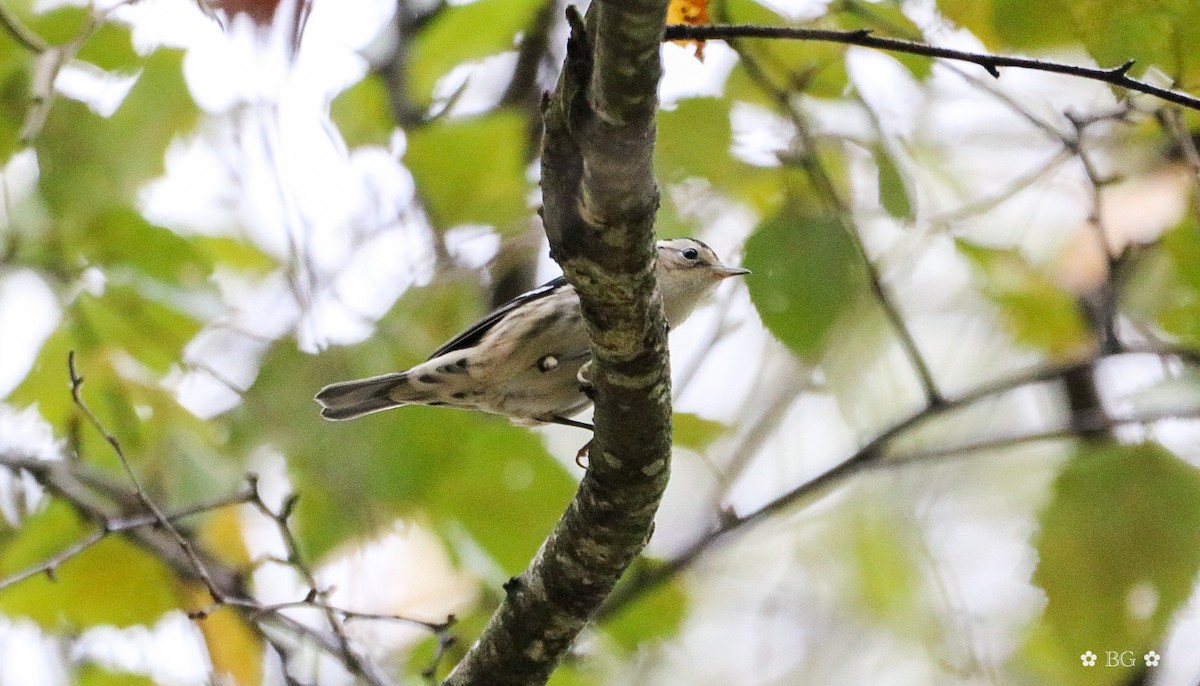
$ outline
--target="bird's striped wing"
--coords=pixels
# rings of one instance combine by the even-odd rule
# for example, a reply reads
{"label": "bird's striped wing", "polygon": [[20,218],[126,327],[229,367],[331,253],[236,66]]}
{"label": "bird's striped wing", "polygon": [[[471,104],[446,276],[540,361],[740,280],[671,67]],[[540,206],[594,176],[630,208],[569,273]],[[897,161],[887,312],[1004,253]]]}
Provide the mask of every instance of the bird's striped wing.
{"label": "bird's striped wing", "polygon": [[567,285],[566,279],[560,276],[539,287],[520,295],[495,309],[465,330],[441,346],[430,355],[429,360],[453,351],[472,347],[478,344],[488,331],[512,311],[526,304],[548,296]]}

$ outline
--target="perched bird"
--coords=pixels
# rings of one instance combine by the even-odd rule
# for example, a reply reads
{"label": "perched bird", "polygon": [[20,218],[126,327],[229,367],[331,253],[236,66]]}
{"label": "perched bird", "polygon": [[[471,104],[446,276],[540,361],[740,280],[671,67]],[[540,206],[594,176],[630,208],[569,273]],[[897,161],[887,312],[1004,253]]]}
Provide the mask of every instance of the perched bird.
{"label": "perched bird", "polygon": [[[586,424],[568,419],[592,403],[581,387],[580,370],[590,359],[589,340],[575,289],[561,276],[506,303],[437,349],[426,361],[406,371],[328,385],[315,396],[323,417],[332,420],[344,420],[408,404],[473,409],[504,416],[522,424],[555,423],[591,428]],[[724,266],[709,246],[696,239],[680,238],[657,242],[657,276],[667,321],[672,330],[682,323],[698,303],[725,278],[750,273],[746,269]]]}

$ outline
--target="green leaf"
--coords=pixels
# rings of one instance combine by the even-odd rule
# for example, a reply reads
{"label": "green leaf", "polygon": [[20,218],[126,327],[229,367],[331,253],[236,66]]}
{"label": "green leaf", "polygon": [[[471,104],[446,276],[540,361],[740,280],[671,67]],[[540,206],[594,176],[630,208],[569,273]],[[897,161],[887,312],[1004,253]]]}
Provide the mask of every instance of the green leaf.
{"label": "green leaf", "polygon": [[824,350],[829,333],[838,320],[866,289],[868,284],[858,251],[842,223],[837,219],[808,215],[790,203],[777,214],[761,223],[746,245],[745,266],[753,271],[753,277],[747,280],[751,298],[768,329],[802,359],[814,359]]}
{"label": "green leaf", "polygon": [[333,423],[320,418],[311,397],[322,383],[404,368],[406,364],[385,361],[386,338],[314,358],[300,353],[292,346],[280,346],[267,356],[258,381],[246,395],[244,408],[235,413],[239,444],[247,436],[246,451],[255,450],[261,440],[269,440],[288,456],[293,482],[301,497],[298,510],[299,532],[310,554],[318,556],[350,538],[368,534],[378,523],[400,515],[430,518],[441,530],[467,534],[509,574],[522,570],[570,500],[576,484],[559,463],[549,456],[537,435],[497,417],[450,408],[405,407],[349,422]]}
{"label": "green leaf", "polygon": [[[437,431],[443,432],[439,440],[445,441],[446,436],[456,436],[460,447],[453,451],[411,453],[410,459],[435,460],[438,465],[438,480],[423,498],[426,508],[443,522],[463,527],[507,574],[514,575],[525,569],[570,502],[577,484],[549,454],[536,435],[505,420],[462,411],[430,408],[422,411],[429,415],[429,422],[438,420]],[[579,445],[586,443],[591,436],[580,431]],[[464,428],[457,431],[454,420],[460,419]]]}
{"label": "green leaf", "polygon": [[1200,5],[1189,0],[1072,0],[1056,3],[1047,3],[1036,0],[995,0],[976,2],[969,0],[939,0],[939,6],[945,14],[973,32],[991,48],[1045,49],[1081,43],[1101,67],[1115,67],[1131,59],[1137,62],[1136,73],[1153,64],[1180,81],[1183,87],[1194,86],[1200,77]]}
{"label": "green leaf", "polygon": [[949,19],[957,25],[967,29],[990,49],[995,50],[1002,47],[993,19],[995,11],[994,6],[994,0],[937,0],[937,5],[942,15]]}
{"label": "green leaf", "polygon": [[[789,95],[801,93],[820,98],[839,98],[843,96],[849,84],[845,61],[845,45],[812,41],[782,40],[756,44],[747,50],[755,57],[774,90],[786,91]],[[763,85],[748,72],[742,64],[731,72],[729,96],[739,99],[772,102],[772,93],[762,91]]]}
{"label": "green leaf", "polygon": [[1174,614],[1188,601],[1200,564],[1200,472],[1159,445],[1149,443],[1137,445],[1081,445],[1055,482],[1052,499],[1040,515],[1041,529],[1034,542],[1039,557],[1033,580],[1048,596],[1045,611],[1025,648],[1032,661],[1047,677],[1039,681],[1059,684],[1124,683],[1130,671],[1109,667],[1101,682],[1079,666],[1079,655],[1087,648],[1099,654],[1108,649],[1131,650],[1138,658],[1149,649],[1162,647],[1160,641]]}
{"label": "green leaf", "polygon": [[[153,623],[164,613],[177,607],[172,574],[162,563],[124,538],[110,536],[60,565],[53,581],[44,575],[32,577],[0,592],[0,614],[29,618],[48,630],[61,630],[64,624],[78,628],[107,624],[123,627]],[[45,511],[25,520],[13,538],[3,542],[0,548],[0,576],[7,576],[40,564],[83,538],[95,527],[81,523],[65,502],[54,500]]]}
{"label": "green leaf", "polygon": [[[903,12],[903,3],[895,0],[874,1],[854,0],[845,0],[844,2],[831,4],[831,9],[837,9],[840,3],[840,10],[834,16],[838,27],[844,30],[869,30],[879,35],[917,41],[923,40],[923,31]],[[932,70],[933,60],[927,57],[897,53],[893,53],[889,55],[902,64],[916,80],[922,81],[928,77]]]}
{"label": "green leaf", "polygon": [[656,167],[664,180],[675,181],[697,176],[711,179],[729,174],[732,161],[728,156],[732,138],[729,115],[729,101],[717,98],[691,98],[680,101],[674,110],[659,112],[657,120]]}
{"label": "green leaf", "polygon": [[1136,279],[1131,281],[1131,291],[1127,298],[1133,300],[1166,331],[1190,345],[1200,345],[1200,228],[1194,218],[1188,218],[1178,226],[1163,234],[1159,249],[1136,272]]}
{"label": "green leaf", "polygon": [[28,52],[14,41],[6,37],[0,41],[0,165],[6,164],[9,159],[19,148],[19,132],[31,103],[30,82],[30,71],[32,64],[32,58]]}
{"label": "green leaf", "polygon": [[869,611],[880,618],[900,621],[910,626],[918,617],[917,598],[922,585],[918,570],[922,567],[910,540],[898,535],[897,525],[892,516],[881,508],[864,505],[856,508],[856,517],[851,527],[849,544],[856,562],[853,568],[857,571],[856,590]]}
{"label": "green leaf", "polygon": [[387,145],[396,129],[396,124],[391,113],[386,87],[380,77],[369,75],[337,96],[331,104],[331,117],[348,146],[352,148],[369,145]]}
{"label": "green leaf", "polygon": [[82,328],[80,333],[89,338],[94,337],[94,344],[110,349],[120,349],[156,373],[164,374],[180,361],[184,347],[200,330],[200,322],[169,304],[161,303],[130,287],[109,284],[100,297],[83,294],[73,305],[71,315]]}
{"label": "green leaf", "polygon": [[1074,297],[1062,289],[1047,276],[1034,268],[1018,250],[982,246],[963,239],[956,239],[957,249],[976,266],[982,275],[984,293],[998,305],[1015,339],[1020,343],[1044,350],[1059,359],[1069,359],[1091,349],[1092,341],[1087,323]]}
{"label": "green leaf", "polygon": [[78,670],[73,682],[77,686],[156,686],[155,682],[146,676],[122,672],[110,671],[96,665],[87,665]]}
{"label": "green leaf", "polygon": [[1029,2],[1025,0],[995,0],[992,19],[994,22],[997,36],[1007,45],[1025,47],[1049,47],[1065,45],[1077,41],[1077,36],[1074,29],[1068,23],[1074,12],[1075,4],[1072,0],[1056,5],[1045,3]]}
{"label": "green leaf", "polygon": [[702,451],[713,441],[722,435],[729,428],[720,422],[705,419],[691,413],[676,413],[673,418],[673,440],[676,445],[698,451]]}
{"label": "green leaf", "polygon": [[190,241],[167,229],[150,224],[139,214],[127,207],[114,207],[95,217],[85,225],[71,243],[78,246],[83,258],[87,263],[103,267],[130,270],[137,276],[145,276],[188,289],[202,289],[213,269],[211,260]]}
{"label": "green leaf", "polygon": [[[658,587],[624,607],[621,611],[605,620],[602,626],[606,633],[622,647],[629,651],[636,651],[650,641],[665,639],[677,633],[687,607],[687,597],[677,578]],[[622,583],[632,583],[639,575],[660,563],[645,559],[639,559],[626,575]]]}
{"label": "green leaf", "polygon": [[62,45],[79,39],[84,32],[89,30],[75,58],[106,70],[131,71],[137,67],[139,58],[132,44],[130,27],[110,20],[102,23],[93,30],[89,28],[89,14],[95,13],[83,7],[62,7],[36,16],[30,23],[30,28],[51,45]]}
{"label": "green leaf", "polygon": [[1088,50],[1101,66],[1114,67],[1131,60],[1137,60],[1139,74],[1152,64],[1180,80],[1182,87],[1195,88],[1200,80],[1200,5],[1189,0],[1136,0],[1131,2],[1074,0],[1072,15],[1078,23],[1075,27]]}
{"label": "green leaf", "polygon": [[107,119],[94,114],[83,103],[60,97],[54,101],[43,129],[34,143],[40,167],[39,188],[55,218],[77,220],[99,214],[111,208],[131,206],[143,182],[162,173],[166,148],[175,135],[189,130],[194,126],[198,111],[188,93],[181,71],[182,52],[160,49],[143,60],[139,79],[113,116]]}
{"label": "green leaf", "polygon": [[887,150],[885,145],[875,146],[874,157],[877,165],[878,175],[879,199],[886,212],[894,218],[905,220],[911,218],[913,213],[911,201],[904,180],[894,160]]}
{"label": "green leaf", "polygon": [[[30,373],[7,401],[17,406],[37,405],[41,413],[62,436],[74,431],[79,437],[79,453],[90,463],[100,465],[116,472],[120,467],[110,446],[93,430],[78,430],[77,411],[71,396],[67,364],[69,351],[76,351],[76,370],[85,377],[82,394],[105,426],[127,428],[138,421],[129,394],[123,392],[122,381],[112,365],[107,349],[99,346],[94,340],[86,343],[80,338],[88,335],[84,328],[67,321],[45,343]],[[130,436],[121,436],[127,449],[140,442],[136,429]]]}
{"label": "green leaf", "polygon": [[660,111],[657,118],[656,165],[660,178],[666,182],[677,182],[692,178],[700,178],[728,197],[763,211],[777,201],[779,184],[776,170],[748,165],[730,156],[732,133],[730,118],[730,100],[715,98],[691,98],[680,101],[673,111]]}
{"label": "green leaf", "polygon": [[192,236],[187,239],[194,249],[205,255],[207,260],[213,264],[259,276],[265,276],[280,266],[275,258],[265,253],[248,241],[236,238],[221,236]]}
{"label": "green leaf", "polygon": [[78,38],[85,29],[88,22],[88,11],[81,7],[72,7],[68,6],[56,8],[48,12],[26,15],[24,19],[28,27],[45,42],[51,45],[63,45]]}
{"label": "green leaf", "polygon": [[[848,83],[845,59],[846,46],[829,42],[793,40],[747,41],[742,47],[754,60],[757,66],[776,88],[798,91],[817,97],[841,98],[845,93]],[[797,25],[753,0],[728,0],[726,12],[731,23],[778,25]],[[727,93],[730,97],[762,102],[774,106],[778,104],[773,95],[761,93],[760,87],[745,69],[740,66],[732,72]],[[836,23],[824,23],[817,25],[805,23],[806,28],[840,29]],[[718,15],[713,20],[725,21]]]}
{"label": "green leaf", "polygon": [[443,121],[411,133],[405,161],[412,172],[435,225],[443,229],[463,224],[488,224],[502,231],[515,230],[530,213],[526,200],[531,187],[526,178],[526,128],[524,118],[515,112],[503,112],[468,120]]}
{"label": "green leaf", "polygon": [[438,79],[459,64],[515,48],[516,33],[528,28],[543,0],[479,0],[468,4],[445,6],[417,36],[411,61],[411,90],[418,94],[430,94]]}
{"label": "green leaf", "polygon": [[[17,408],[35,404],[60,435],[77,436],[79,453],[88,463],[115,472],[121,471],[113,450],[91,426],[80,428],[78,411],[72,400],[67,370],[68,351],[76,351],[76,370],[83,376],[82,397],[103,423],[119,440],[136,469],[156,471],[154,483],[172,498],[179,496],[193,501],[211,496],[215,488],[232,488],[245,468],[226,466],[221,427],[199,419],[178,405],[171,390],[135,371],[130,375],[130,359],[162,368],[178,361],[179,349],[189,337],[194,323],[166,324],[173,331],[155,332],[163,322],[154,314],[162,308],[127,291],[116,300],[97,299],[83,293],[67,312],[63,322],[44,344],[31,371],[7,400]],[[113,305],[127,297],[130,305]],[[110,289],[107,296],[121,289]]]}

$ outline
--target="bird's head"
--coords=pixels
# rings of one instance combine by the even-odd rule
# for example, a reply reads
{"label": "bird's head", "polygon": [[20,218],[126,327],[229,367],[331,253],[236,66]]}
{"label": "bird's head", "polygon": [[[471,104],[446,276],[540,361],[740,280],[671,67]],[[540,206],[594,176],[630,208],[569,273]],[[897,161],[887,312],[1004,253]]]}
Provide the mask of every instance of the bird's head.
{"label": "bird's head", "polygon": [[690,238],[678,238],[657,241],[657,263],[659,287],[662,293],[667,320],[672,328],[677,327],[691,312],[694,307],[723,280],[731,277],[751,273],[747,269],[725,266],[710,247],[701,241]]}

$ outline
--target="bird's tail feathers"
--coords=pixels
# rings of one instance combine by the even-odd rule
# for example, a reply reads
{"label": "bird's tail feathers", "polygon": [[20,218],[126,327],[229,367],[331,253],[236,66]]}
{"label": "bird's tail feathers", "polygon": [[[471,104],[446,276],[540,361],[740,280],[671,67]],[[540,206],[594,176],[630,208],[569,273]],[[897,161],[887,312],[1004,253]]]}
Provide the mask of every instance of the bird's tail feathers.
{"label": "bird's tail feathers", "polygon": [[399,406],[405,404],[391,399],[397,395],[405,395],[400,390],[410,384],[407,373],[391,373],[378,376],[328,385],[319,391],[315,397],[316,401],[322,406],[321,415],[328,420],[347,420]]}

